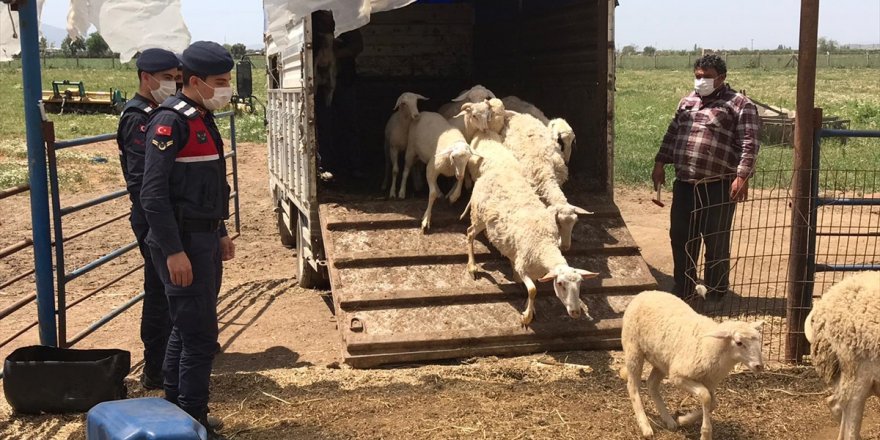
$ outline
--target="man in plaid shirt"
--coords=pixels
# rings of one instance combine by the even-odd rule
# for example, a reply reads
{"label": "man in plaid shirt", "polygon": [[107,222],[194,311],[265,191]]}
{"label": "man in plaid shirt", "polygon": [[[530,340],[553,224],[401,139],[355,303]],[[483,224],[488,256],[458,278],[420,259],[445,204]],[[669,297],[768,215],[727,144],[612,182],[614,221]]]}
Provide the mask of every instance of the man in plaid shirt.
{"label": "man in plaid shirt", "polygon": [[702,241],[706,244],[704,284],[708,289],[707,300],[719,301],[729,289],[730,253],[730,231],[736,202],[747,200],[748,180],[754,171],[756,157],[759,148],[758,137],[760,122],[756,106],[745,96],[734,91],[725,82],[727,69],[724,61],[718,55],[705,55],[694,63],[695,91],[682,99],[656,156],[652,179],[656,189],[665,183],[665,164],[673,164],[675,169],[670,234],[674,266],[675,294],[682,297],[689,296],[693,291],[696,276],[695,263],[698,258]]}

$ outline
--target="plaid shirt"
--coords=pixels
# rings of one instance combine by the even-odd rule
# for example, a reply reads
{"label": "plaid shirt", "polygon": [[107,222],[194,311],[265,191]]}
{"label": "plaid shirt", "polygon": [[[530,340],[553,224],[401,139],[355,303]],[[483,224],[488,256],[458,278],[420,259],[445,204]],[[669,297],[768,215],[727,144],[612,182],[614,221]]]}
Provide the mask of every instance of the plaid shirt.
{"label": "plaid shirt", "polygon": [[710,95],[703,98],[693,92],[680,101],[676,114],[668,128],[655,161],[665,164],[674,163],[677,180],[689,182],[720,180],[722,175],[736,173],[737,177],[749,178],[753,174],[759,146],[758,138],[760,122],[756,106],[745,96],[734,91],[726,84]]}

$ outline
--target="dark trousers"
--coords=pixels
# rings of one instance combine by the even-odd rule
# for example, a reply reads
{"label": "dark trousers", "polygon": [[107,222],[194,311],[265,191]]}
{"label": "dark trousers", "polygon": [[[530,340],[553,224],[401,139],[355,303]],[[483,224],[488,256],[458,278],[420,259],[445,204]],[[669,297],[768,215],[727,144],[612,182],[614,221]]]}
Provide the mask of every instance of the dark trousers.
{"label": "dark trousers", "polygon": [[219,246],[219,235],[215,232],[182,233],[183,247],[192,265],[193,279],[191,286],[182,287],[172,284],[165,261],[166,257],[159,248],[151,247],[154,262],[165,287],[173,327],[168,342],[164,364],[164,388],[167,400],[175,403],[197,420],[203,421],[208,411],[209,386],[213,360],[218,348],[217,302],[222,276],[222,269]]}
{"label": "dark trousers", "polygon": [[132,222],[131,226],[136,238],[140,252],[144,260],[144,267],[143,271],[145,295],[143,301],[142,316],[140,326],[140,334],[144,349],[144,374],[148,377],[155,380],[161,380],[167,342],[171,331],[171,323],[168,304],[163,283],[156,270],[151,255],[150,247],[145,242],[150,227],[145,223]]}
{"label": "dark trousers", "polygon": [[725,294],[729,287],[730,253],[730,231],[736,204],[730,201],[730,191],[731,181],[727,180],[696,185],[676,180],[673,186],[673,198],[671,210],[670,236],[674,266],[674,293],[680,296],[689,296],[693,291],[696,279],[696,263],[703,243],[705,243],[704,270],[703,282],[711,295]]}

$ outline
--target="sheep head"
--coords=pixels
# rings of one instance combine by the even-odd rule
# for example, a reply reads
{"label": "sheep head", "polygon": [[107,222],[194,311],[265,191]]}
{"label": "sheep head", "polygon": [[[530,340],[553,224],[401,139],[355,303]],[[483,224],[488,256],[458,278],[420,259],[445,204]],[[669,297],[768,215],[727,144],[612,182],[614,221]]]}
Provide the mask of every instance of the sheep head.
{"label": "sheep head", "polygon": [[476,85],[469,89],[461,92],[462,93],[451,101],[458,102],[466,101],[474,103],[483,101],[492,98],[496,98],[493,92],[481,85]]}
{"label": "sheep head", "polygon": [[449,161],[453,165],[456,180],[460,180],[464,178],[469,163],[473,153],[469,145],[465,141],[457,142],[440,155],[446,155]]}
{"label": "sheep head", "polygon": [[576,138],[572,128],[564,119],[560,118],[552,119],[548,124],[548,128],[550,128],[554,141],[558,143],[562,152],[563,158],[566,164],[569,162],[573,148],[575,144]]}
{"label": "sheep head", "polygon": [[547,207],[555,217],[560,237],[559,248],[564,251],[570,249],[571,245],[571,239],[574,226],[578,219],[579,214],[583,215],[592,214],[591,212],[575,206],[566,203],[564,204],[555,204]]}
{"label": "sheep head", "polygon": [[580,300],[580,285],[583,279],[595,278],[599,274],[581,269],[572,268],[567,265],[559,265],[542,277],[537,281],[544,282],[553,281],[553,285],[556,296],[561,300],[571,318],[580,318],[582,314],[588,319],[592,319],[586,305]]}
{"label": "sheep head", "polygon": [[487,101],[488,102],[490,113],[488,120],[488,130],[498,134],[502,132],[510,119],[518,113],[507,110],[506,109],[501,99],[493,98]]}
{"label": "sheep head", "polygon": [[465,103],[461,105],[461,112],[456,115],[455,118],[463,117],[466,129],[474,129],[477,131],[486,131],[488,128],[488,123],[491,112],[489,104],[485,101],[481,102],[475,103]]}
{"label": "sheep head", "polygon": [[418,100],[426,100],[430,99],[418,94],[409,92],[405,92],[399,96],[394,107],[393,111],[401,111],[412,120],[418,119],[419,115],[419,111],[417,105]]}
{"label": "sheep head", "polygon": [[709,338],[721,340],[722,344],[719,348],[721,352],[719,358],[722,365],[729,364],[731,369],[736,363],[741,363],[752,371],[761,371],[764,367],[762,351],[762,331],[763,321],[748,323],[740,321],[727,321],[718,324],[715,330],[704,335],[704,338]]}

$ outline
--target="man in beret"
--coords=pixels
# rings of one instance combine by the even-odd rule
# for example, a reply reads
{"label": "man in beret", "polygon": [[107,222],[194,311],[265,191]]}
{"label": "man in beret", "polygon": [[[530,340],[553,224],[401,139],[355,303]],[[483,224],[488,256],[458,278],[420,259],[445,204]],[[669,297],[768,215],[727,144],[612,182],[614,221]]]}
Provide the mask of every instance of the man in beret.
{"label": "man in beret", "polygon": [[228,104],[232,93],[230,84],[233,59],[226,49],[214,42],[197,41],[182,53],[183,91],[168,99],[151,115],[146,134],[146,159],[141,200],[150,230],[147,238],[154,264],[164,285],[173,326],[166,352],[163,372],[166,399],[176,404],[205,426],[211,438],[219,438],[208,418],[209,385],[213,359],[218,347],[217,301],[222,277],[222,262],[234,257],[234,245],[228,235],[223,221],[228,218],[230,189],[227,183],[223,143],[212,112]]}
{"label": "man in beret", "polygon": [[181,80],[182,76],[177,55],[164,49],[153,48],[142,51],[136,62],[139,84],[138,92],[125,105],[118,125],[117,140],[120,156],[120,162],[132,205],[129,220],[144,261],[144,295],[140,330],[140,334],[144,347],[144,368],[140,381],[145,389],[163,389],[162,369],[166,347],[171,328],[168,306],[163,285],[153,265],[146,239],[149,227],[140,202],[141,185],[144,168],[146,127],[150,114],[166,99],[175,93],[177,81]]}

